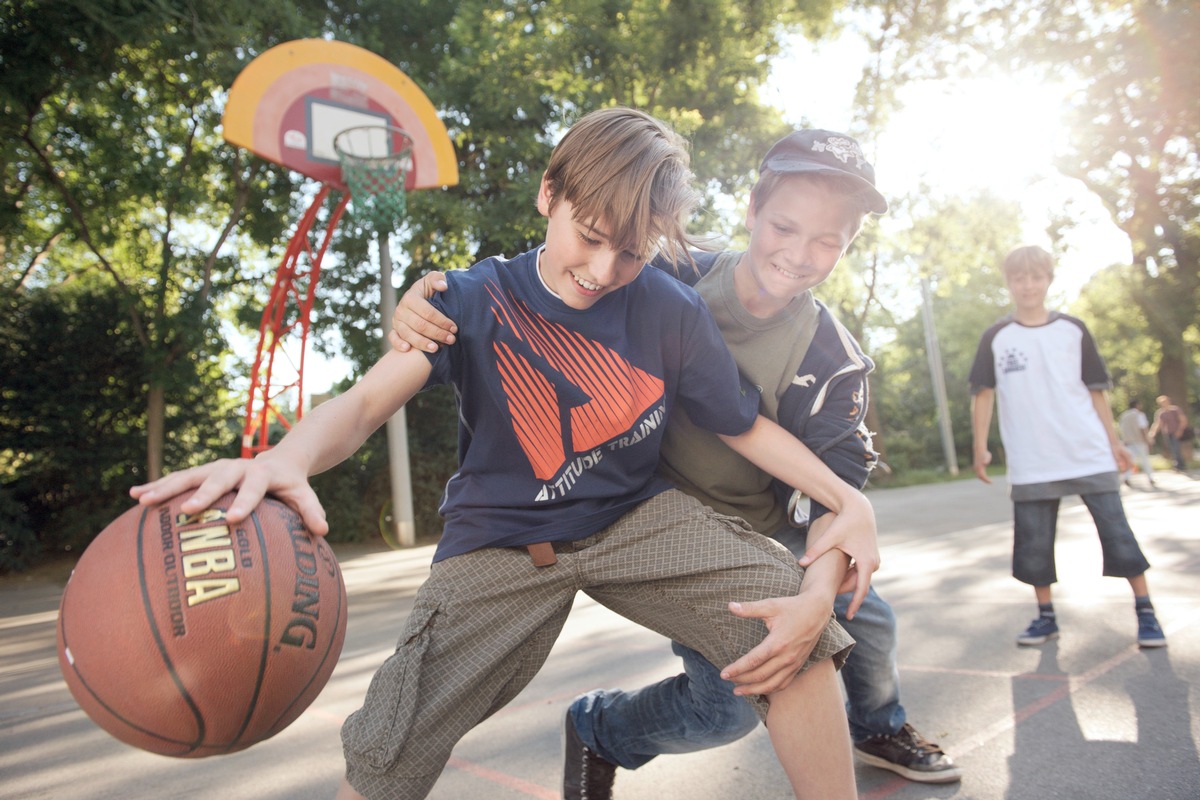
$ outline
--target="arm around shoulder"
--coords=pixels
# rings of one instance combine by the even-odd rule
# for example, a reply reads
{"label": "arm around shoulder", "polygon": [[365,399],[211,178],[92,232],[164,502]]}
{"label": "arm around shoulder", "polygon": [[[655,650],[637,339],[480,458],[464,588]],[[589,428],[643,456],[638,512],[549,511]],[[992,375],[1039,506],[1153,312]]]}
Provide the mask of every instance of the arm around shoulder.
{"label": "arm around shoulder", "polygon": [[456,324],[433,306],[428,300],[437,292],[445,291],[448,287],[445,277],[441,272],[430,272],[423,276],[407,290],[394,310],[392,320],[392,329],[388,335],[389,343],[398,351],[405,352],[413,348],[429,352],[436,352],[440,344],[451,345],[455,342]]}

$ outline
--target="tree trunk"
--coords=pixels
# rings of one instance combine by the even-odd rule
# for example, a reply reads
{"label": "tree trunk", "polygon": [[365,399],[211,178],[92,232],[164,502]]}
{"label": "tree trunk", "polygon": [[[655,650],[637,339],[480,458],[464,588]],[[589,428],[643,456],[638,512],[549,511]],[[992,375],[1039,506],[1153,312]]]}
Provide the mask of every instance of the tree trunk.
{"label": "tree trunk", "polygon": [[162,385],[152,383],[149,388],[147,415],[147,481],[157,480],[162,474],[165,421],[165,391]]}
{"label": "tree trunk", "polygon": [[1189,404],[1186,363],[1183,355],[1183,343],[1181,335],[1177,341],[1161,343],[1162,354],[1157,373],[1160,393],[1169,396],[1174,403],[1179,406],[1187,413],[1189,408]]}

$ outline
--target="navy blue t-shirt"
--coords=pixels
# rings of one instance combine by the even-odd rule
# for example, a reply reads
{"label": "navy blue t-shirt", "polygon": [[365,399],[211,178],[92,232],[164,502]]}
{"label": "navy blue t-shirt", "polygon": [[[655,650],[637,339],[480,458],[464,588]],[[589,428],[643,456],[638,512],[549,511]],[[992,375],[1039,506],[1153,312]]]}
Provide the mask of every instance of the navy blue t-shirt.
{"label": "navy blue t-shirt", "polygon": [[431,301],[459,325],[458,343],[429,355],[433,370],[427,385],[454,384],[459,404],[459,469],[448,482],[440,511],[446,521],[434,561],[480,548],[582,539],[604,529],[641,502],[671,487],[656,475],[665,418],[678,404],[696,424],[721,434],[738,435],[751,427],[758,410],[758,395],[745,387],[710,315],[696,292],[655,269],[644,269],[634,281],[581,312],[567,306],[544,286],[537,273],[537,249],[508,260],[496,257],[447,275],[448,289]]}

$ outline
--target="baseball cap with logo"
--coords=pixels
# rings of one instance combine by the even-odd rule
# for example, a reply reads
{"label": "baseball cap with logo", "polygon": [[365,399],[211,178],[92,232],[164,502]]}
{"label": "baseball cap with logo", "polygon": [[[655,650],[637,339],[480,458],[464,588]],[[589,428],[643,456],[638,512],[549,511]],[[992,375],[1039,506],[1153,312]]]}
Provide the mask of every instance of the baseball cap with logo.
{"label": "baseball cap with logo", "polygon": [[850,176],[869,187],[873,204],[869,207],[873,213],[882,214],[888,210],[888,202],[875,187],[874,168],[866,159],[858,142],[848,135],[821,129],[805,129],[791,133],[775,143],[767,153],[760,166],[760,172],[769,169],[778,173],[818,172],[837,173]]}

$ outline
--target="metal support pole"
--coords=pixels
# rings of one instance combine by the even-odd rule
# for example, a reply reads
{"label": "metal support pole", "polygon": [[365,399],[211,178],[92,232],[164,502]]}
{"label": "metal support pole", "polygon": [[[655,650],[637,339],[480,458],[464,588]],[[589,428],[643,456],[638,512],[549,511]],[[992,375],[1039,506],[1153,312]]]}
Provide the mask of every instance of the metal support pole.
{"label": "metal support pole", "polygon": [[951,475],[957,476],[959,472],[954,444],[939,343],[934,322],[929,282],[928,278],[921,278],[922,300],[922,311],[928,360],[937,407],[940,432],[946,466]]}
{"label": "metal support pole", "polygon": [[[405,408],[403,407],[387,422],[387,431],[394,528],[397,542],[404,547],[413,546],[416,542]],[[392,265],[389,236],[384,232],[377,236],[381,274],[382,349],[385,354],[391,346],[388,341],[392,316],[397,304],[397,296],[392,280]]]}

